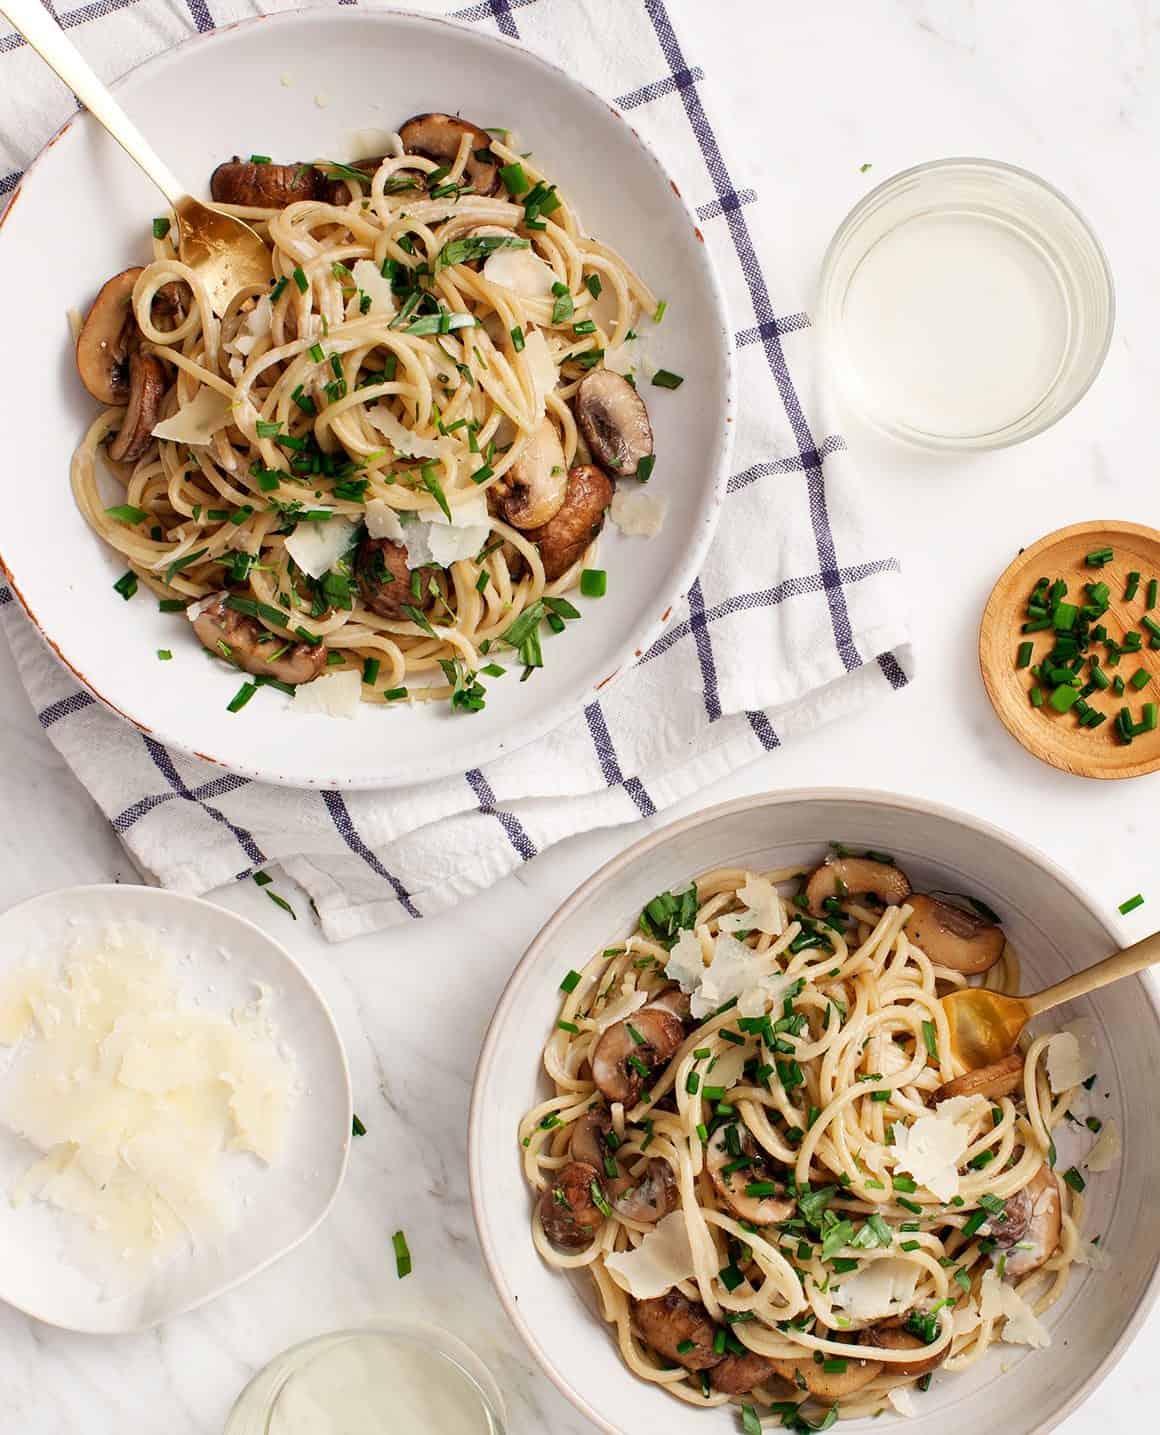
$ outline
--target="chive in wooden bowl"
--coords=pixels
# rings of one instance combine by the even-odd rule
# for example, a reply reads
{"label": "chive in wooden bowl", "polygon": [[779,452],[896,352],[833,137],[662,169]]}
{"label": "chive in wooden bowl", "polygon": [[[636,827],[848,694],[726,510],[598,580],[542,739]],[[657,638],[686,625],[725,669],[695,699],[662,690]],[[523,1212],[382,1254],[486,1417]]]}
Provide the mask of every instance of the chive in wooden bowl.
{"label": "chive in wooden bowl", "polygon": [[982,616],[979,643],[980,666],[988,697],[1008,732],[1033,756],[1071,774],[1100,779],[1134,777],[1160,770],[1160,531],[1140,524],[1110,520],[1072,525],[1048,535],[1021,552],[997,581]]}

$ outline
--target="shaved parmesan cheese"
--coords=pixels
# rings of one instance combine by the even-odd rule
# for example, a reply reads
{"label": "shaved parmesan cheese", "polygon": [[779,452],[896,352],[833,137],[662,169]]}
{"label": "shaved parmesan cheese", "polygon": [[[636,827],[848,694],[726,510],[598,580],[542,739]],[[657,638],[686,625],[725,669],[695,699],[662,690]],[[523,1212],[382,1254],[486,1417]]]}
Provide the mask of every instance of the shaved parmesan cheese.
{"label": "shaved parmesan cheese", "polygon": [[936,1104],[933,1115],[940,1121],[964,1125],[968,1129],[973,1122],[985,1113],[989,1115],[993,1102],[978,1094],[951,1097]]}
{"label": "shaved parmesan cheese", "polygon": [[263,295],[258,300],[254,307],[245,317],[242,325],[230,346],[240,354],[249,357],[260,338],[267,336],[270,332],[272,321],[273,307],[269,295]]}
{"label": "shaved parmesan cheese", "polygon": [[299,522],[285,541],[285,549],[302,571],[315,580],[323,577],[350,548],[358,526],[348,519],[336,516],[324,521]]}
{"label": "shaved parmesan cheese", "polygon": [[966,1126],[934,1116],[927,1115],[920,1118],[909,1127],[897,1122],[893,1124],[896,1171],[909,1174],[942,1202],[950,1201],[959,1191],[959,1164],[968,1146],[970,1134]]}
{"label": "shaved parmesan cheese", "polygon": [[358,712],[361,696],[361,677],[357,669],[346,669],[336,672],[324,673],[311,681],[296,687],[293,703],[294,712],[334,717],[354,718]]}
{"label": "shaved parmesan cheese", "polygon": [[437,459],[445,452],[449,441],[445,438],[424,437],[408,430],[384,402],[380,402],[366,409],[366,416],[373,426],[381,432],[394,449],[397,455],[416,458]]}
{"label": "shaved parmesan cheese", "polygon": [[352,267],[353,280],[358,289],[371,298],[369,313],[388,318],[394,317],[397,311],[391,282],[383,276],[378,266],[368,259],[359,259]]}
{"label": "shaved parmesan cheese", "polygon": [[1106,1252],[1102,1247],[1081,1237],[1077,1244],[1074,1259],[1077,1264],[1085,1265],[1095,1270],[1106,1270],[1109,1265],[1109,1259]]}
{"label": "shaved parmesan cheese", "polygon": [[751,875],[738,894],[745,907],[741,913],[727,914],[719,919],[718,926],[721,931],[734,932],[742,930],[753,930],[772,935],[780,935],[784,930],[784,920],[781,901],[775,886],[765,878]]}
{"label": "shaved parmesan cheese", "polygon": [[705,1079],[708,1084],[723,1087],[727,1090],[738,1083],[742,1076],[745,1062],[752,1053],[751,1049],[728,1042],[717,1058],[708,1067]]}
{"label": "shaved parmesan cheese", "polygon": [[682,929],[670,954],[664,973],[672,980],[677,981],[685,994],[690,994],[697,989],[704,974],[705,966],[701,941],[696,932],[688,929]]}
{"label": "shaved parmesan cheese", "polygon": [[642,487],[632,490],[625,490],[618,487],[611,504],[610,515],[612,522],[627,536],[653,537],[659,532],[663,521],[666,505],[664,499]]}
{"label": "shaved parmesan cheese", "polygon": [[397,512],[382,499],[374,498],[366,504],[365,514],[367,530],[370,537],[377,539],[387,539],[397,542],[403,542],[404,530]]}
{"label": "shaved parmesan cheese", "polygon": [[912,1305],[920,1268],[914,1263],[895,1256],[865,1262],[857,1272],[842,1278],[841,1285],[831,1292],[833,1303],[851,1319],[862,1321],[875,1320],[902,1313]]}
{"label": "shaved parmesan cheese", "polygon": [[1038,1319],[1032,1309],[1013,1287],[1002,1281],[994,1269],[984,1272],[980,1287],[980,1314],[983,1320],[1005,1320],[1000,1338],[1007,1343],[1024,1344],[1043,1349],[1051,1344],[1051,1335]]}
{"label": "shaved parmesan cheese", "polygon": [[1091,1172],[1101,1173],[1107,1171],[1119,1161],[1122,1151],[1122,1145],[1117,1122],[1113,1119],[1108,1119],[1104,1123],[1097,1139],[1087,1154],[1084,1163]]}
{"label": "shaved parmesan cheese", "polygon": [[152,429],[152,435],[161,439],[197,446],[207,445],[215,432],[229,422],[229,400],[215,389],[203,385],[193,400],[168,419],[163,420]]}
{"label": "shaved parmesan cheese", "polygon": [[655,365],[652,360],[650,349],[638,339],[629,340],[606,350],[603,362],[605,367],[624,376],[632,374],[648,378],[655,370]]}
{"label": "shaved parmesan cheese", "polygon": [[981,1323],[981,1317],[977,1308],[974,1304],[969,1303],[956,1308],[952,1314],[952,1328],[955,1336],[969,1334],[979,1327]]}
{"label": "shaved parmesan cheese", "polygon": [[694,1275],[694,1263],[685,1220],[681,1210],[665,1216],[635,1250],[613,1254],[605,1257],[605,1268],[619,1286],[637,1299],[651,1299],[662,1295],[674,1286]]}
{"label": "shaved parmesan cheese", "polygon": [[597,1033],[602,1033],[609,1027],[632,1015],[647,1003],[648,997],[646,992],[636,990],[623,994],[618,998],[608,1003],[594,1019],[594,1028]]}
{"label": "shaved parmesan cheese", "polygon": [[546,398],[557,386],[559,375],[556,359],[542,331],[530,330],[525,337],[524,357],[530,368],[535,392],[535,408],[537,417],[542,417],[544,411]]}
{"label": "shaved parmesan cheese", "polygon": [[695,1018],[702,1019],[727,1001],[739,996],[754,983],[754,953],[730,934],[722,933],[715,940],[712,960],[702,974],[698,990],[691,997],[691,1011]]}
{"label": "shaved parmesan cheese", "polygon": [[1046,1065],[1050,1089],[1055,1094],[1060,1094],[1080,1084],[1096,1073],[1097,1065],[1097,1049],[1093,1024],[1081,1018],[1051,1038],[1047,1050]]}
{"label": "shaved parmesan cheese", "polygon": [[483,277],[489,282],[502,286],[526,297],[547,299],[552,297],[552,286],[558,279],[553,270],[530,249],[498,249],[488,256],[482,268]]}
{"label": "shaved parmesan cheese", "polygon": [[446,568],[456,561],[473,558],[486,542],[491,532],[485,496],[480,495],[452,508],[452,520],[450,524],[441,510],[436,510],[428,519],[407,524],[403,531],[403,540],[406,544],[408,567],[413,569],[432,564]]}

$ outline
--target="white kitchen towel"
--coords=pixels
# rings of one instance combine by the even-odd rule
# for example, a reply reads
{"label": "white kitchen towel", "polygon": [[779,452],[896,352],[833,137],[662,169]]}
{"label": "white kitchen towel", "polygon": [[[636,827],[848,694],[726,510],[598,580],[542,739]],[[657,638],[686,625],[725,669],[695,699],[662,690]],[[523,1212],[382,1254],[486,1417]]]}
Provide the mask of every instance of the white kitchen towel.
{"label": "white kitchen towel", "polygon": [[[433,783],[387,792],[294,791],[256,783],[165,748],[106,711],[56,662],[7,588],[0,588],[0,619],[45,732],[108,816],[142,873],[170,888],[199,894],[276,861],[311,893],[328,937],[338,939],[438,912],[494,883],[570,834],[648,817],[792,738],[907,683],[910,659],[899,564],[867,517],[869,503],[841,437],[829,426],[818,382],[819,351],[806,314],[760,257],[769,204],[746,185],[737,142],[721,132],[712,93],[713,69],[727,66],[726,37],[703,69],[686,50],[677,23],[682,0],[483,0],[452,13],[462,22],[488,27],[539,52],[611,97],[658,152],[696,212],[726,290],[737,346],[740,403],[733,466],[717,535],[704,567],[654,646],[608,692],[549,736],[488,766]],[[192,34],[285,6],[241,0],[96,0],[55,14],[102,75],[109,79]],[[70,95],[0,19],[0,197],[16,192],[22,168],[70,111]],[[790,135],[803,116],[780,113],[778,87],[770,86],[762,134]]]}

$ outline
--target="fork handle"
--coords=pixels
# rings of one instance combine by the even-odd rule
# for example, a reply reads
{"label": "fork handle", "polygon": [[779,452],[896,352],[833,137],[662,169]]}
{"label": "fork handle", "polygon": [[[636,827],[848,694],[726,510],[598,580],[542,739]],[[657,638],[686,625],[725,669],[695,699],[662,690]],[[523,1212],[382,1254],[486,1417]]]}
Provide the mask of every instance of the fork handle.
{"label": "fork handle", "polygon": [[0,11],[74,94],[81,103],[157,186],[173,207],[188,192],[175,177],[114,99],[109,91],[39,0],[0,0]]}
{"label": "fork handle", "polygon": [[1157,932],[1048,988],[1038,993],[1030,994],[1023,999],[1031,1014],[1035,1015],[1068,1001],[1084,995],[1160,962],[1160,932]]}

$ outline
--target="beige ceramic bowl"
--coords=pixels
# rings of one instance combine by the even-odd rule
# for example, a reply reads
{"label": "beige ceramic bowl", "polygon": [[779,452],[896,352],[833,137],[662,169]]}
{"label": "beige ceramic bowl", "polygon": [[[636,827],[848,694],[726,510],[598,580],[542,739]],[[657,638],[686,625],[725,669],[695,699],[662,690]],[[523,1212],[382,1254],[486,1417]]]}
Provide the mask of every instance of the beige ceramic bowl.
{"label": "beige ceramic bowl", "polygon": [[[818,857],[830,840],[891,853],[919,887],[969,891],[996,909],[1023,959],[1026,989],[1041,987],[1099,959],[1121,944],[1113,927],[1077,885],[1040,853],[984,822],[920,800],[869,792],[814,790],[770,794],[723,805],[652,834],[604,867],[572,896],[538,935],[508,984],[492,1022],[478,1066],[470,1120],[470,1172],[473,1209],[486,1260],[504,1306],[548,1376],[597,1427],[613,1435],[732,1435],[736,1412],[694,1410],[629,1374],[592,1309],[588,1285],[545,1267],[530,1241],[531,1200],[522,1173],[515,1129],[522,1113],[547,1093],[539,1051],[558,1013],[560,978],[598,948],[630,931],[644,902],[714,865],[776,867]],[[1075,1408],[1116,1363],[1157,1295],[1160,1248],[1160,1109],[1154,1080],[1160,1061],[1160,1009],[1150,986],[1131,978],[1059,1012],[1060,1022],[1080,1013],[1096,1022],[1101,1049],[1095,1098],[1101,1118],[1115,1116],[1124,1135],[1124,1158],[1111,1172],[1090,1178],[1085,1232],[1099,1235],[1111,1265],[1103,1272],[1077,1267],[1066,1294],[1046,1317],[1054,1342],[1043,1351],[998,1344],[976,1368],[937,1379],[928,1394],[916,1397],[917,1417],[906,1422],[906,1435],[973,1435],[997,1427],[996,1412],[1001,1406],[1003,1435],[1043,1435]]]}

